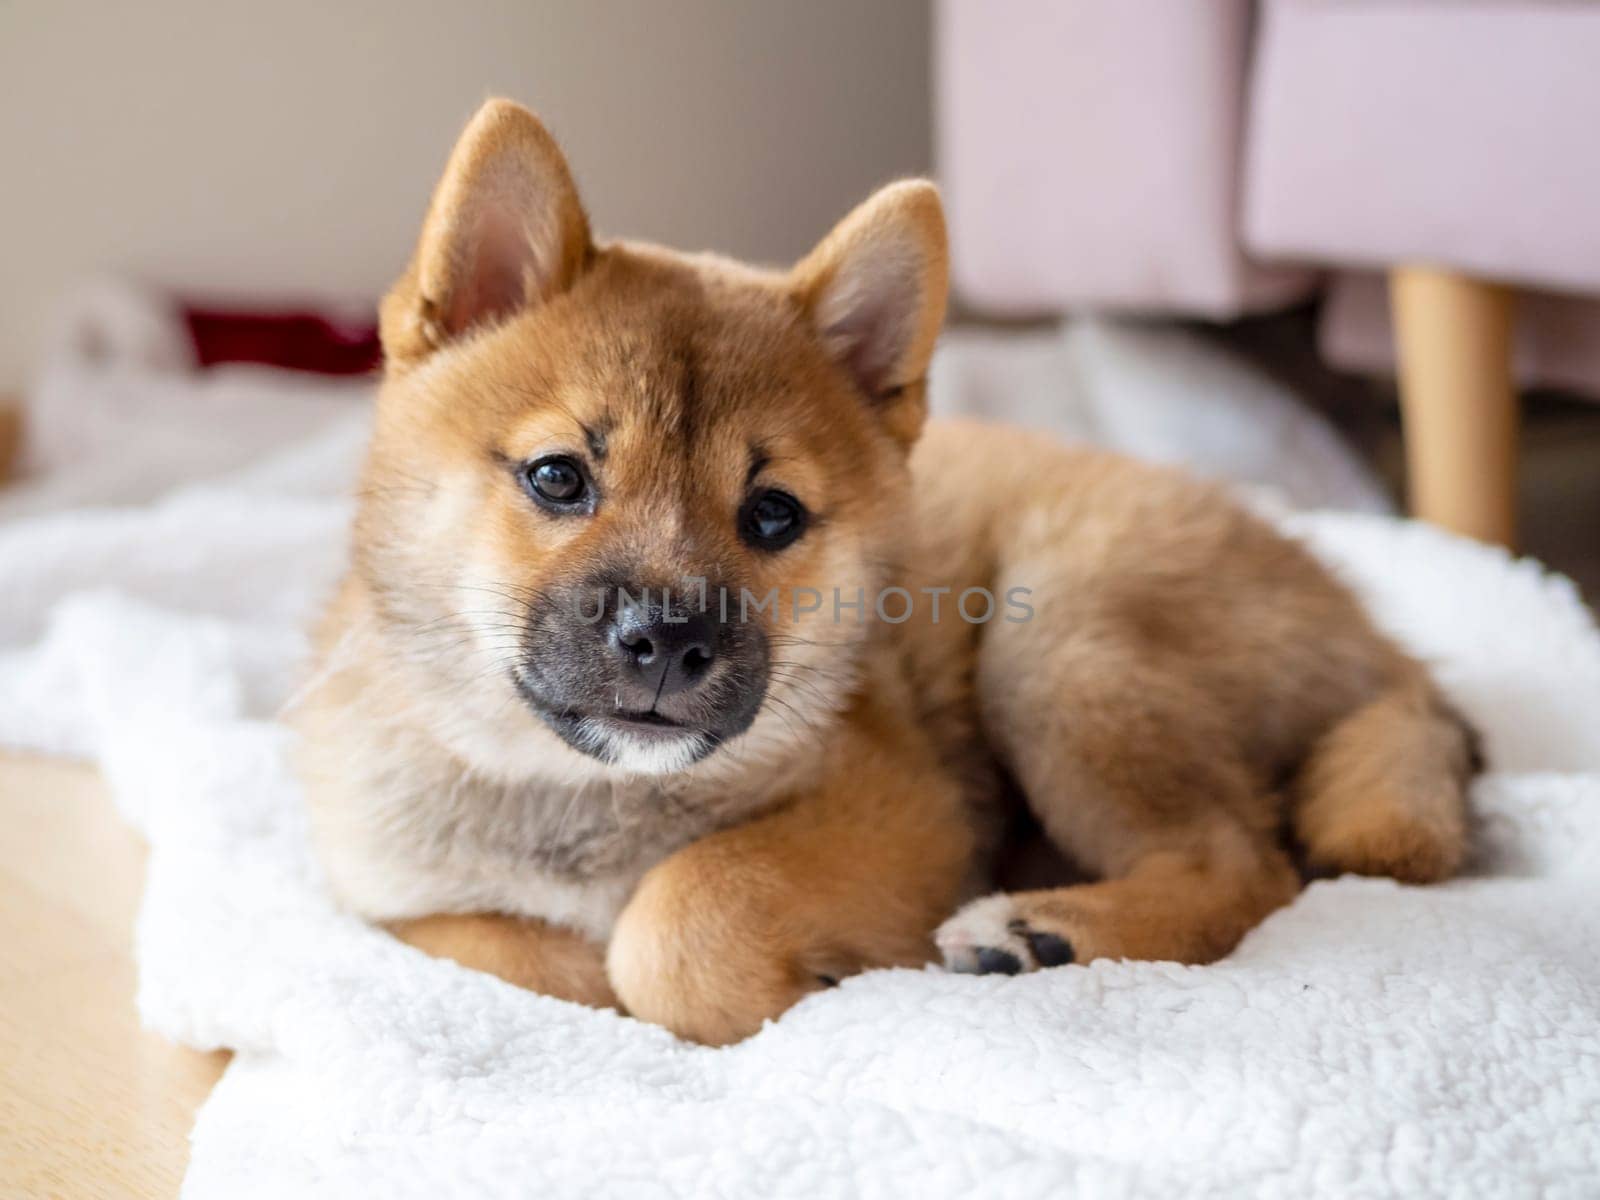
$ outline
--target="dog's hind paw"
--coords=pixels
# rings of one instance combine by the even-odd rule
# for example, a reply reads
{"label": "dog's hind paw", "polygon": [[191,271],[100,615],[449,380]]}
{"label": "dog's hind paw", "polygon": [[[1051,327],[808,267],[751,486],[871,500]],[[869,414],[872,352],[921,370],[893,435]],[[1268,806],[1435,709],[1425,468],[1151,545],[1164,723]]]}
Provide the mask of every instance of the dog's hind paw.
{"label": "dog's hind paw", "polygon": [[1075,956],[1071,943],[1056,934],[1034,929],[1019,915],[1013,898],[1005,894],[995,894],[969,903],[941,925],[934,937],[948,970],[963,973],[986,974],[1012,974],[1071,963]]}

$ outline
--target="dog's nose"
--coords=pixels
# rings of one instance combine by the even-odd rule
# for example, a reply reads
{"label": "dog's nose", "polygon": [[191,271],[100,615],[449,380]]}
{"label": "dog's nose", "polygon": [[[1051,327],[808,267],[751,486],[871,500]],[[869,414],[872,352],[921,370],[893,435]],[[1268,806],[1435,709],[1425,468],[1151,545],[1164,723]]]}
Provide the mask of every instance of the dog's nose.
{"label": "dog's nose", "polygon": [[705,679],[715,659],[716,627],[707,615],[695,613],[670,614],[653,607],[624,607],[617,615],[610,634],[611,646],[627,670],[636,674],[640,682],[658,698],[690,690]]}

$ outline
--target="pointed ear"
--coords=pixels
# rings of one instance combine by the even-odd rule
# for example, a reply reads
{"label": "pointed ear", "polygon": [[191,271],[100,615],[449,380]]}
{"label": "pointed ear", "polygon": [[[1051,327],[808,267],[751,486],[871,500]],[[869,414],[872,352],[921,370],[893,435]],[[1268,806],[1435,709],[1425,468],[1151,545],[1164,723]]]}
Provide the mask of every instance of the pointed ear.
{"label": "pointed ear", "polygon": [[539,120],[527,110],[508,100],[490,100],[478,111],[459,139],[434,193],[411,264],[381,305],[381,336],[390,365],[412,364],[467,333],[550,297],[571,285],[588,261],[591,245],[588,223],[563,154]]}
{"label": "pointed ear", "polygon": [[885,186],[848,215],[792,272],[792,290],[826,346],[871,401],[894,436],[908,444],[916,438],[925,415],[925,373],[944,317],[948,287],[948,255],[942,207],[936,187],[926,180],[908,180]]}

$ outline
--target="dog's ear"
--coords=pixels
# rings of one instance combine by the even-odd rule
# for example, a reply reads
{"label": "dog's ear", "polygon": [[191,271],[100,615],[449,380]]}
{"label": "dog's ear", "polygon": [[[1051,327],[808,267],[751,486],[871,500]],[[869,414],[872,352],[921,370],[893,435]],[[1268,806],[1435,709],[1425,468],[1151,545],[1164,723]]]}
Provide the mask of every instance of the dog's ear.
{"label": "dog's ear", "polygon": [[564,157],[552,137],[533,114],[509,100],[489,100],[472,119],[458,141],[433,195],[412,262],[381,305],[381,336],[390,367],[411,365],[470,331],[555,295],[575,281],[592,252],[588,222]]}
{"label": "dog's ear", "polygon": [[791,273],[791,289],[825,344],[872,403],[891,434],[908,446],[919,434],[926,412],[925,372],[944,317],[948,287],[948,255],[944,220],[937,188],[926,180],[907,180],[884,187],[850,213]]}

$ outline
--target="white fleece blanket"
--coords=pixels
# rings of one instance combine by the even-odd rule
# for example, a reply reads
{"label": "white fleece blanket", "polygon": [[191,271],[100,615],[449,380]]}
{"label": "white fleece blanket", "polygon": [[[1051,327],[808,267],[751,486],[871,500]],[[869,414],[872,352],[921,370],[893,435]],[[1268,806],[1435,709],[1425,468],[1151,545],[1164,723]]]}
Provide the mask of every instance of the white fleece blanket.
{"label": "white fleece blanket", "polygon": [[[266,461],[141,502],[14,516],[0,525],[0,742],[94,758],[153,849],[138,933],[142,1019],[178,1042],[239,1051],[197,1122],[185,1196],[1124,1196],[1596,1196],[1600,1183],[1600,636],[1569,584],[1497,552],[1381,517],[1320,515],[1288,521],[1368,596],[1382,623],[1436,665],[1448,692],[1483,729],[1495,770],[1475,788],[1480,848],[1470,876],[1430,890],[1354,878],[1315,884],[1212,967],[1100,962],[1012,978],[952,976],[935,970],[872,972],[810,999],[745,1043],[717,1051],[681,1044],[657,1028],[529,994],[413,951],[333,910],[318,880],[275,712],[291,691],[305,617],[338,572],[363,416],[332,400],[285,417]],[[232,419],[226,395],[186,435],[194,445]]]}

